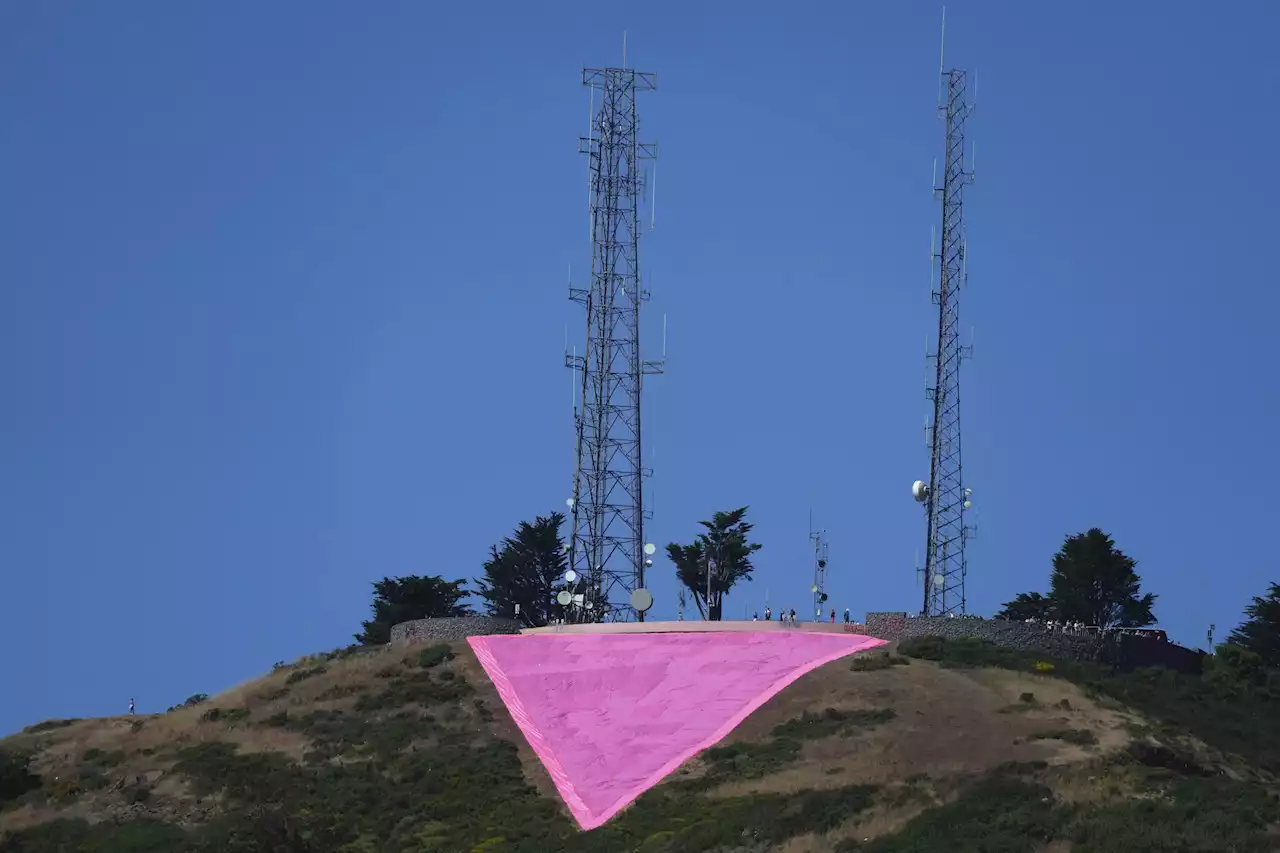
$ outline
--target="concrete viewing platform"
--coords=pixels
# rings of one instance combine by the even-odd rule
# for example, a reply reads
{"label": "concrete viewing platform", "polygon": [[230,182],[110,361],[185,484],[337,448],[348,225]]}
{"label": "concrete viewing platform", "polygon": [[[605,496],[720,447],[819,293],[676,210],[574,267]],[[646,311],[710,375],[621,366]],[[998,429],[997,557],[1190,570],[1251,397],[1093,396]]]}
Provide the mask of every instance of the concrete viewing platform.
{"label": "concrete viewing platform", "polygon": [[668,633],[742,632],[761,631],[796,631],[830,633],[866,634],[865,626],[856,623],[798,622],[793,625],[777,621],[728,620],[721,621],[688,620],[684,621],[655,621],[564,624],[522,629],[521,634],[623,634]]}

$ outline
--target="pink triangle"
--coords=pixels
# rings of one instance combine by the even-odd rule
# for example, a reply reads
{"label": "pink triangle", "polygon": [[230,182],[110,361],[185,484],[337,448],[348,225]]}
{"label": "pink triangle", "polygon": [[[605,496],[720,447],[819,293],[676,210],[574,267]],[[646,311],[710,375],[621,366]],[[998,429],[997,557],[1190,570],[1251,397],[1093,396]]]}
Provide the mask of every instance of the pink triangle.
{"label": "pink triangle", "polygon": [[858,635],[796,631],[754,631],[725,633],[495,635],[469,638],[470,644],[522,732],[543,763],[576,820],[584,830],[598,827],[694,755],[718,742],[762,704],[805,673],[851,653],[884,644],[884,640]]}

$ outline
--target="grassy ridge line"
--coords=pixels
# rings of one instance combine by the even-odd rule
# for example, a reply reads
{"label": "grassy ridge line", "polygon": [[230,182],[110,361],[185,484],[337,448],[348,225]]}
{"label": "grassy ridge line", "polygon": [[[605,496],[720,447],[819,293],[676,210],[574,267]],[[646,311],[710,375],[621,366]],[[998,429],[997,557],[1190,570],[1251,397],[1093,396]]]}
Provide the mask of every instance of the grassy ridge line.
{"label": "grassy ridge line", "polygon": [[[221,797],[222,811],[196,830],[157,820],[113,822],[56,821],[0,839],[0,853],[243,853],[277,849],[300,853],[535,853],[767,853],[802,836],[852,826],[876,804],[911,798],[931,807],[895,834],[863,843],[853,839],[835,842],[834,850],[886,853],[980,850],[1038,853],[1051,841],[1071,842],[1075,853],[1127,853],[1230,850],[1258,853],[1274,850],[1280,800],[1263,785],[1233,781],[1164,749],[1135,749],[1113,766],[1090,771],[1125,782],[1103,802],[1073,804],[1055,796],[1056,770],[1041,764],[1006,766],[984,778],[951,782],[957,792],[939,804],[925,785],[851,785],[828,790],[726,797],[713,795],[722,782],[773,773],[798,760],[802,741],[853,736],[892,717],[891,709],[867,711],[811,710],[776,726],[762,741],[721,746],[704,752],[705,774],[663,783],[599,830],[580,834],[555,801],[539,794],[523,776],[515,743],[495,737],[487,726],[496,712],[468,680],[452,647],[434,646],[374,671],[360,691],[336,679],[355,662],[331,659],[291,670],[292,690],[307,688],[349,705],[343,708],[292,707],[259,719],[213,707],[201,713],[205,726],[304,736],[311,745],[300,763],[274,752],[244,752],[228,741],[166,746],[176,770],[194,790]],[[1208,743],[1216,734],[1195,729],[1202,717],[1177,703],[1194,702],[1201,691],[1234,689],[1222,678],[1191,686],[1161,673],[1128,675],[1034,659],[985,644],[924,638],[899,644],[900,653],[954,668],[994,666],[1069,678],[1102,695],[1135,694],[1147,698],[1150,717],[1185,725]],[[1256,709],[1270,701],[1267,684],[1249,683],[1235,699]],[[81,766],[115,764],[118,755],[84,752]],[[853,671],[891,667],[906,657],[881,662],[849,665]],[[48,796],[44,789],[20,797]],[[41,736],[59,735],[52,725]]]}

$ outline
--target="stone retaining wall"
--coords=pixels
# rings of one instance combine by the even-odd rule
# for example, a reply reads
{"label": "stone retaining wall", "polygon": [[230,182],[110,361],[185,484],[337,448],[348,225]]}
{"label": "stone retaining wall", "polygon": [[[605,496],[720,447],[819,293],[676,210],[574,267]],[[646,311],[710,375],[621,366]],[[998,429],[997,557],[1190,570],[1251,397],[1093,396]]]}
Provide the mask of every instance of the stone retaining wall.
{"label": "stone retaining wall", "polygon": [[426,642],[456,642],[471,636],[495,634],[520,634],[520,624],[512,619],[482,616],[442,618],[414,620],[394,625],[391,630],[391,643],[395,645]]}
{"label": "stone retaining wall", "polygon": [[1090,635],[1076,635],[1047,630],[1043,625],[965,617],[951,618],[921,617],[907,618],[905,613],[867,613],[865,630],[867,634],[888,640],[894,640],[933,635],[951,639],[974,637],[999,645],[1030,652],[1040,652],[1063,659],[1088,661],[1100,659],[1104,643],[1099,637]]}
{"label": "stone retaining wall", "polygon": [[1203,662],[1203,653],[1161,639],[1125,634],[1074,634],[1050,630],[1042,624],[964,617],[951,618],[921,617],[908,618],[905,612],[867,613],[864,633],[890,641],[933,635],[951,639],[974,637],[1007,647],[1066,660],[1104,662],[1125,670],[1141,667],[1161,666],[1187,673],[1199,673]]}

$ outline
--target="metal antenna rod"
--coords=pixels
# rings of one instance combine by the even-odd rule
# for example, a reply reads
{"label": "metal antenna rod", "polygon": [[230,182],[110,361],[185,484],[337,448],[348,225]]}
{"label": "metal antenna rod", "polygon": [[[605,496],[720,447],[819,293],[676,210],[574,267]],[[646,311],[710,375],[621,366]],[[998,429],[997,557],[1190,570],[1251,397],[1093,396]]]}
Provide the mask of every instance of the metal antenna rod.
{"label": "metal antenna rod", "polygon": [[638,207],[642,186],[640,161],[656,156],[655,147],[638,141],[637,92],[656,89],[655,75],[622,68],[583,69],[581,83],[591,89],[592,114],[589,135],[579,139],[579,152],[588,155],[593,256],[589,286],[569,289],[570,299],[586,307],[586,340],[582,352],[566,358],[568,366],[580,372],[581,401],[576,419],[577,445],[569,551],[570,567],[584,580],[591,621],[643,621],[644,615],[630,607],[630,593],[645,586],[644,522],[652,516],[645,508],[642,481],[651,471],[643,467],[641,441],[641,395],[643,374],[662,373],[663,362],[640,359],[640,305],[648,296],[641,285],[638,245],[641,230]]}
{"label": "metal antenna rod", "polygon": [[926,502],[927,525],[922,614],[930,617],[966,613],[965,583],[967,570],[965,547],[973,528],[966,526],[964,516],[969,501],[962,477],[960,403],[960,364],[973,350],[960,344],[959,321],[960,293],[966,274],[965,253],[967,249],[963,221],[963,190],[973,177],[965,162],[965,124],[972,111],[967,99],[965,70],[942,71],[940,113],[945,125],[945,146],[940,186],[935,185],[935,194],[941,201],[941,237],[936,256],[939,269],[938,287],[930,296],[938,308],[937,347],[933,360],[932,385],[926,388],[926,399],[932,402],[930,477]]}

